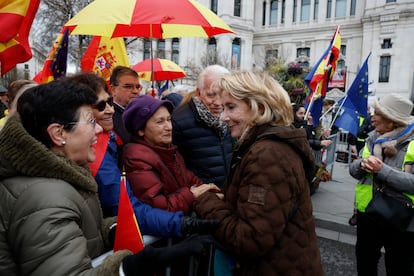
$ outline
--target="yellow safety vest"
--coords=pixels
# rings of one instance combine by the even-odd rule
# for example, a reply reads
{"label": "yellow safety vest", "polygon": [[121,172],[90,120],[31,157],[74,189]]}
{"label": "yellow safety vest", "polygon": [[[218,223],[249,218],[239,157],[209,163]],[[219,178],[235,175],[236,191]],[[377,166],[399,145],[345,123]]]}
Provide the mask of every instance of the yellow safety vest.
{"label": "yellow safety vest", "polygon": [[[359,116],[359,126],[360,128],[363,124],[365,120],[365,118],[361,116]],[[357,141],[362,142],[366,141],[365,140],[365,138],[358,138],[357,136]]]}
{"label": "yellow safety vest", "polygon": [[[355,190],[355,206],[359,211],[364,212],[369,203],[372,199],[373,195],[373,173],[366,173],[365,177],[360,180],[357,184]],[[404,161],[402,165],[402,171],[404,171],[406,162],[414,162],[414,139],[409,144],[406,153],[404,157]],[[365,144],[362,155],[362,158],[368,158],[371,154],[369,148]],[[414,205],[414,195],[406,193],[403,193],[406,197],[410,198]]]}

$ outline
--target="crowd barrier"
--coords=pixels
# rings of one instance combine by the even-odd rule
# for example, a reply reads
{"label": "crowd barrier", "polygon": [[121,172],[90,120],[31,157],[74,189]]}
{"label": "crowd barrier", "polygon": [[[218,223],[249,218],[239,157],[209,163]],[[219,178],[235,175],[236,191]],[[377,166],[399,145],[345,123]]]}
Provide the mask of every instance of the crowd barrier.
{"label": "crowd barrier", "polygon": [[335,159],[335,155],[337,146],[338,137],[337,134],[333,134],[328,137],[329,140],[333,140],[331,145],[320,150],[313,150],[314,160],[315,158],[315,164],[319,167],[325,167],[327,171],[329,171],[332,176]]}
{"label": "crowd barrier", "polygon": [[[107,257],[113,254],[115,252],[112,250],[103,254],[92,260],[92,267],[96,267],[100,265],[106,257]],[[142,235],[145,247],[146,246],[152,244],[164,238],[158,237],[147,235]],[[190,260],[189,267],[189,271],[188,275],[195,275],[194,268],[195,270],[196,266],[193,256]],[[208,257],[209,259],[208,261],[209,265],[206,269],[210,269],[213,259],[212,261],[213,255],[213,248],[211,245],[208,251],[209,251]],[[171,268],[167,267],[165,271],[165,272],[164,276],[170,276],[171,274]],[[172,240],[170,237],[168,240],[168,246],[172,246]],[[212,272],[208,271],[207,270],[206,275],[210,275],[211,273]]]}
{"label": "crowd barrier", "polygon": [[349,139],[350,137],[349,138],[350,133],[341,129],[338,133],[339,137],[336,148],[335,153],[336,151],[336,159],[334,159],[338,162],[345,163],[351,163],[352,160],[357,157],[357,154],[355,146],[354,146],[349,143],[351,139]]}
{"label": "crowd barrier", "polygon": [[[112,250],[103,254],[92,260],[92,267],[96,267],[100,265],[106,257],[111,255],[114,253],[113,250]],[[153,243],[161,239],[162,238],[158,237],[147,235],[142,235],[144,243],[145,246]]]}

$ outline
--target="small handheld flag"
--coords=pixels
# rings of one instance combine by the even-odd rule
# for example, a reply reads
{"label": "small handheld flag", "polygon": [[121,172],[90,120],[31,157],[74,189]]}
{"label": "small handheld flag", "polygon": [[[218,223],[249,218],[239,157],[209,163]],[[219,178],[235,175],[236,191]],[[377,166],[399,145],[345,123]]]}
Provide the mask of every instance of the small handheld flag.
{"label": "small handheld flag", "polygon": [[118,210],[118,218],[115,236],[114,251],[123,250],[127,249],[135,253],[139,252],[144,248],[144,244],[143,240],[134,211],[131,204],[126,188],[126,179],[124,171],[122,176],[121,176],[120,195]]}

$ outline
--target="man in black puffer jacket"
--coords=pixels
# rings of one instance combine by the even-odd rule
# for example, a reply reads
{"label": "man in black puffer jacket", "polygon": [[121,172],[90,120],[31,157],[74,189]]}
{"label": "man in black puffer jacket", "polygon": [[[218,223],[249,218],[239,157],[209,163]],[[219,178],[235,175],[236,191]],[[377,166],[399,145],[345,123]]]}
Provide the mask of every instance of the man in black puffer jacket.
{"label": "man in black puffer jacket", "polygon": [[228,172],[232,154],[233,142],[227,125],[220,121],[219,117],[223,109],[220,97],[211,88],[212,83],[223,75],[230,72],[223,67],[218,65],[212,65],[205,68],[200,74],[198,78],[196,90],[189,94],[183,101],[174,111],[172,115],[173,131],[173,142],[178,148],[179,152],[183,155],[187,167],[192,171],[205,183],[213,183],[220,187],[222,186]]}

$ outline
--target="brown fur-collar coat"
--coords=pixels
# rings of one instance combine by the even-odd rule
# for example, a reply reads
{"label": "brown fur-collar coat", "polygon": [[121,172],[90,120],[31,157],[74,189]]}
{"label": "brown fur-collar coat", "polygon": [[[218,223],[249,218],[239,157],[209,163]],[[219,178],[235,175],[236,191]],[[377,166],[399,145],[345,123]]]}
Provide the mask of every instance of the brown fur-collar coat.
{"label": "brown fur-collar coat", "polygon": [[244,141],[239,141],[234,152],[230,174],[227,180],[224,201],[220,200],[212,193],[205,194],[196,200],[195,209],[201,217],[211,219],[215,218],[221,221],[215,236],[236,259],[236,267],[233,275],[305,275],[314,276],[323,275],[322,268],[315,230],[315,222],[312,213],[312,206],[308,183],[305,176],[305,170],[310,169],[314,162],[304,130],[286,127],[264,125],[251,129]]}

